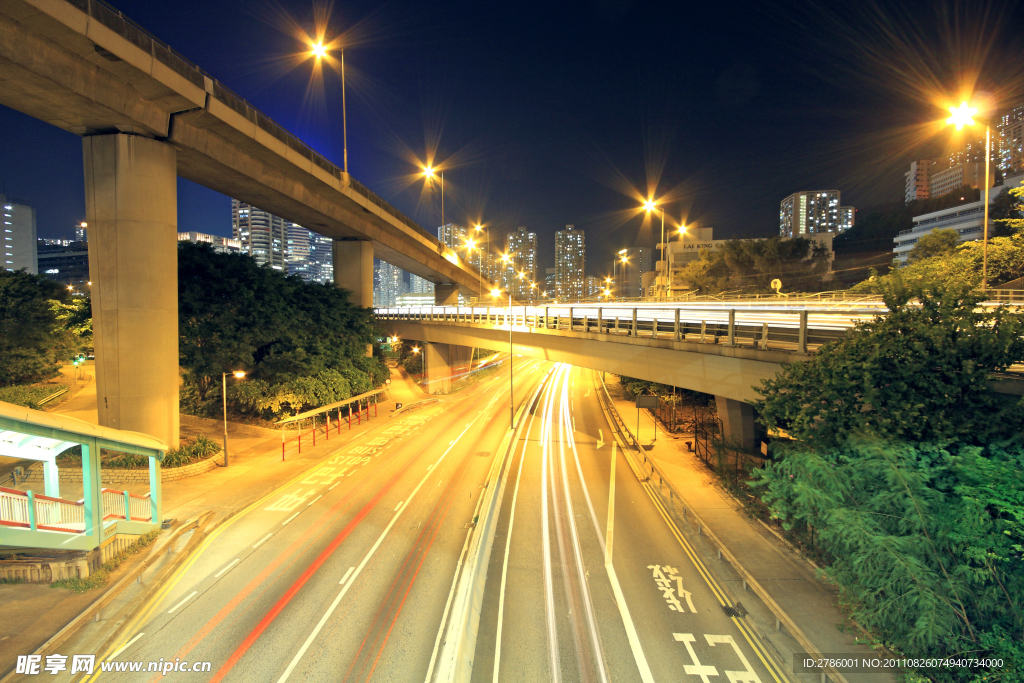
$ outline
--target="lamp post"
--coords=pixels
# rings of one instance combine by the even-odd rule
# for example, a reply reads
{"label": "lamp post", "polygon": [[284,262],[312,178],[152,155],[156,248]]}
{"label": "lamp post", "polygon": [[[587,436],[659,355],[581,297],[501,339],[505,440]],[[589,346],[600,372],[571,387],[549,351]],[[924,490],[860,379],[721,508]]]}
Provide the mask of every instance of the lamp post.
{"label": "lamp post", "polygon": [[[440,179],[441,201],[441,225],[445,226],[444,213],[444,180],[443,171],[439,172]],[[429,181],[434,179],[435,175],[435,169],[429,166],[424,169],[423,174]]]}
{"label": "lamp post", "polygon": [[[982,288],[983,292],[987,290],[987,253],[989,210],[989,182],[991,146],[990,124],[986,122],[985,170],[983,208],[983,267]],[[947,107],[952,115],[946,120],[946,124],[955,125],[957,131],[962,130],[965,125],[971,126],[976,124],[973,117],[979,110],[975,107],[970,107],[965,100],[959,107]]]}
{"label": "lamp post", "polygon": [[[346,177],[348,174],[347,147],[347,114],[345,84],[344,51],[342,48],[340,61],[341,69],[343,109],[343,167]],[[322,39],[311,46],[310,52],[318,63],[328,55],[328,48],[324,45]]]}
{"label": "lamp post", "polygon": [[[480,250],[479,251],[481,255],[478,264],[479,265],[478,272],[482,273],[485,261],[489,262],[490,258],[490,234],[488,229],[486,235],[487,244],[486,251]],[[474,227],[474,232],[479,233],[484,230],[483,226],[478,222]],[[483,295],[482,280],[481,281],[481,286],[480,294]],[[488,267],[488,277],[490,282],[491,275]]]}
{"label": "lamp post", "polygon": [[[224,430],[223,434],[224,460],[223,466],[226,467],[229,465],[228,447],[228,431],[227,424],[226,401],[226,377],[228,373],[222,373],[222,389]],[[245,371],[233,371],[231,374],[237,379],[245,378]]]}

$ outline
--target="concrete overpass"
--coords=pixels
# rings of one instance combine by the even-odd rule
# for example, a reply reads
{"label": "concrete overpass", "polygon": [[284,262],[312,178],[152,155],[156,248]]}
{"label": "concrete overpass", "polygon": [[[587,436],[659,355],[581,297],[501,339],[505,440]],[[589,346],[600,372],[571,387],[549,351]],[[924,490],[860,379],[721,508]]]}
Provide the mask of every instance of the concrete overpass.
{"label": "concrete overpass", "polygon": [[[594,305],[590,304],[496,307],[447,306],[375,309],[379,323],[390,336],[425,342],[424,356],[429,387],[443,387],[455,359],[469,357],[462,347],[508,350],[511,342],[514,353],[647,380],[714,395],[728,439],[747,449],[754,447],[754,415],[751,404],[760,397],[754,389],[763,379],[773,379],[785,364],[808,359],[823,344],[844,336],[857,322],[865,321],[886,310],[882,302],[776,302],[703,302]],[[1018,395],[1024,393],[1024,382],[1020,374],[1008,373],[989,382],[994,392]]]}
{"label": "concrete overpass", "polygon": [[176,175],[254,205],[334,239],[335,283],[352,291],[355,304],[372,307],[372,267],[374,255],[435,283],[438,303],[456,303],[458,291],[476,292],[479,276],[433,236],[177,52],[100,0],[0,0],[0,103],[84,137],[83,144],[100,420],[101,425],[151,434],[173,446],[178,443],[178,382],[176,237]]}

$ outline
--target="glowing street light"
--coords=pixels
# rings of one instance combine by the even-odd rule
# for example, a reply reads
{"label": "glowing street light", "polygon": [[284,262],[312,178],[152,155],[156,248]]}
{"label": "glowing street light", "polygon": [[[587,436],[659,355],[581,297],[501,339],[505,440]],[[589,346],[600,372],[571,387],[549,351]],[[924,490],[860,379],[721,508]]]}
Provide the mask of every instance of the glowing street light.
{"label": "glowing street light", "polygon": [[424,167],[422,175],[426,178],[428,182],[434,180],[436,175],[440,175],[441,205],[441,225],[445,226],[444,213],[444,176],[443,171],[437,172],[432,166]]}
{"label": "glowing street light", "polygon": [[228,432],[226,406],[226,376],[231,373],[236,380],[240,380],[244,378],[246,374],[244,371],[237,370],[230,373],[226,372],[222,373],[222,389],[224,430],[223,432],[224,454],[224,461],[223,466],[227,468],[229,464],[228,447]]}
{"label": "glowing street light", "polygon": [[[343,169],[346,175],[348,175],[347,143],[347,114],[345,84],[344,50],[339,48],[340,56],[341,78],[342,82],[343,116]],[[323,60],[329,58],[329,46],[324,44],[322,38],[316,42],[310,44],[310,53],[318,64]]]}
{"label": "glowing street light", "polygon": [[[983,208],[983,267],[982,288],[983,292],[987,290],[987,252],[989,213],[989,179],[991,155],[991,139],[990,124],[986,122],[985,170]],[[978,108],[969,106],[964,100],[959,107],[948,107],[950,116],[945,123],[955,126],[957,131],[962,130],[964,126],[975,126],[974,116],[978,113]]]}

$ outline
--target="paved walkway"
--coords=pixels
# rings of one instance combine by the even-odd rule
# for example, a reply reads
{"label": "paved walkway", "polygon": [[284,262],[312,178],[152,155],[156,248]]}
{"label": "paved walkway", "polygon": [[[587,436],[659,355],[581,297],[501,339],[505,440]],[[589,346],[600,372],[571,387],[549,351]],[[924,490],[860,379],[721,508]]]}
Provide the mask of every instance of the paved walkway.
{"label": "paved walkway", "polygon": [[[717,485],[716,476],[694,453],[687,451],[686,442],[693,439],[692,435],[671,435],[659,424],[657,439],[647,453],[691,509],[703,519],[707,527],[802,630],[820,653],[857,653],[868,657],[873,650],[855,642],[855,636],[836,627],[846,621],[836,605],[837,590],[816,578],[814,567],[791,549],[758,521],[750,517],[733,497]],[[630,432],[636,431],[637,415],[635,404],[613,375],[606,375],[606,384],[613,402]],[[640,412],[640,442],[647,445],[654,436],[654,421],[649,411]],[[893,674],[844,674],[848,681],[894,682]]]}

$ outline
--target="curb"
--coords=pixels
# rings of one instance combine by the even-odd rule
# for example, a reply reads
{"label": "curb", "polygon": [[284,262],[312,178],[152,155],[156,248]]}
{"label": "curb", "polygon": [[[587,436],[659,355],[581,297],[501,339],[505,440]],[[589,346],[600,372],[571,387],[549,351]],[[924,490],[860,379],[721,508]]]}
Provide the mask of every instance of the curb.
{"label": "curb", "polygon": [[[776,618],[776,629],[783,625],[788,632],[811,657],[821,658],[821,654],[806,635],[770,595],[709,528],[702,518],[671,485],[654,463],[644,455],[644,462],[638,465],[646,475],[645,465],[649,464],[651,468],[651,476],[658,474],[659,483],[668,487],[670,495],[669,502],[674,504],[676,498],[682,506],[684,519],[691,516],[696,524],[699,535],[708,538],[724,560],[730,565]],[[616,437],[623,441],[627,441],[620,432],[624,429],[634,443],[635,441],[611,400],[604,382],[601,380],[602,408],[614,429]],[[841,673],[828,669],[823,675],[838,683],[850,683]],[[726,585],[720,586],[732,599],[735,605],[741,605],[737,598]],[[782,665],[792,672],[791,668],[783,660]],[[623,443],[623,451],[628,451]],[[651,477],[644,477],[652,482]]]}
{"label": "curb", "polygon": [[[158,548],[78,615],[31,654],[41,655],[58,647],[78,632],[91,618],[122,593],[128,585],[145,571],[153,561],[162,556],[182,534],[205,523],[212,511],[206,511],[195,518],[188,520],[176,529],[162,546]],[[13,669],[0,679],[0,683],[10,683],[17,674]],[[184,550],[191,551],[195,537]],[[175,566],[182,561],[180,557],[171,566]],[[188,555],[183,551],[182,556]]]}

